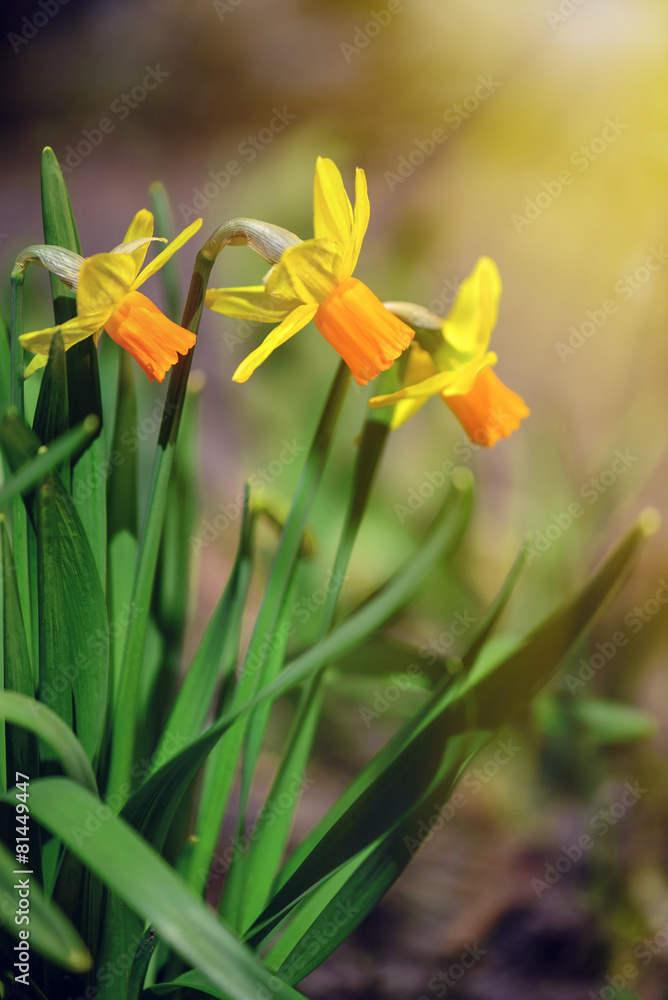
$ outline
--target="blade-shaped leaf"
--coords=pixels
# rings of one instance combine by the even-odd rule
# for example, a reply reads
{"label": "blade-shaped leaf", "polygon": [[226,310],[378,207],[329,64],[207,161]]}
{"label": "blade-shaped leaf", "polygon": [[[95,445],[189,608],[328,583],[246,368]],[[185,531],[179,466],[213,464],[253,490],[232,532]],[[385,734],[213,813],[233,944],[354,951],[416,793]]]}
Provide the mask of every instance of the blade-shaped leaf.
{"label": "blade-shaped leaf", "polygon": [[166,753],[162,747],[174,732],[191,741],[200,734],[207,715],[210,711],[216,688],[221,679],[221,668],[227,675],[234,668],[235,658],[224,656],[231,632],[237,637],[246,600],[252,567],[253,515],[249,516],[249,487],[245,491],[241,519],[239,543],[230,576],[190,665],[165,726],[161,742],[156,753],[156,758],[164,760]]}
{"label": "blade-shaped leaf", "polygon": [[[50,474],[38,487],[31,500],[30,509],[37,539],[39,624],[40,700],[48,704],[69,724],[76,718],[75,730],[82,745],[92,761],[99,748],[106,710],[108,675],[108,625],[104,596],[89,542],[73,503],[56,474]],[[2,437],[10,463],[15,470],[35,456],[41,444],[26,426],[16,420],[9,447],[7,434]]]}
{"label": "blade-shaped leaf", "polygon": [[[88,537],[103,589],[106,585],[106,504],[105,459],[101,399],[97,352],[93,339],[89,337],[70,348],[67,354],[67,390],[70,426],[74,427],[92,413],[98,417],[99,433],[76,458],[72,466],[72,497]],[[42,212],[45,244],[58,246],[82,254],[70,199],[60,166],[52,149],[47,147],[43,150],[41,165],[41,186]],[[60,324],[76,316],[76,295],[55,276],[50,274],[56,324]]]}
{"label": "blade-shaped leaf", "polygon": [[[32,782],[30,792],[31,813],[38,822],[49,829],[132,909],[153,926],[160,937],[188,962],[199,969],[233,1000],[246,1000],[261,988],[270,988],[277,998],[297,997],[297,993],[268,972],[245,946],[233,936],[206,905],[148,844],[130,827],[87,790],[65,778],[47,778]],[[77,830],[85,829],[91,813],[99,816],[100,827],[85,838],[77,834]]]}
{"label": "blade-shaped leaf", "polygon": [[[4,520],[0,516],[0,540],[2,567],[3,658],[5,691],[19,692],[28,697],[34,696],[34,684],[23,618],[20,605],[14,564]],[[38,754],[36,741],[24,728],[8,726],[6,732],[7,773],[9,787],[14,783],[13,775],[19,770],[33,777],[38,777]]]}
{"label": "blade-shaped leaf", "polygon": [[[40,887],[34,879],[28,878],[30,895],[29,924],[29,942],[30,950],[42,955],[61,966],[76,972],[89,969],[92,959],[84,943],[70,923],[55,905],[47,901]],[[4,846],[0,844],[0,915],[3,927],[15,937],[19,937],[19,931],[27,929],[16,920],[19,902],[17,881],[22,878],[22,873],[16,873],[16,861]]]}
{"label": "blade-shaped leaf", "polygon": [[[311,678],[304,690],[270,790],[253,827],[249,845],[243,854],[236,854],[227,875],[221,902],[221,913],[235,912],[235,925],[242,930],[250,925],[266,903],[285,848],[304,782],[304,776],[323,700],[322,685],[326,664]],[[319,622],[319,638],[326,636],[330,630],[350,559],[388,436],[390,411],[380,419],[370,418],[365,421],[354,467],[351,490],[333,566],[325,604]],[[265,727],[260,721],[254,734],[256,745],[255,752],[244,757],[247,796]],[[287,600],[278,625],[279,635],[291,623],[292,600]],[[266,702],[265,716],[271,706]],[[249,738],[254,731],[249,727]]]}
{"label": "blade-shaped leaf", "polygon": [[[31,460],[25,461],[26,436],[21,429],[22,422],[15,410],[10,412],[3,418],[0,433],[0,439],[3,449],[7,455],[15,455],[14,466],[15,472],[0,490],[0,509],[5,507],[16,497],[27,493],[87,442],[97,430],[98,420],[94,415],[90,415],[79,425],[66,432],[47,447],[41,447]],[[28,441],[30,446],[35,444],[35,440]]]}
{"label": "blade-shaped leaf", "polygon": [[[58,330],[52,338],[47,366],[44,371],[33,422],[33,431],[45,446],[66,432],[69,427],[69,410],[67,388],[66,356],[61,332]],[[64,482],[69,482],[69,469],[63,478]]]}
{"label": "blade-shaped leaf", "polygon": [[[515,651],[493,664],[485,664],[480,658],[447,689],[430,722],[403,747],[359,794],[363,771],[293,854],[282,871],[273,898],[248,937],[255,946],[275,927],[296,901],[358,852],[388,832],[419,808],[433,781],[452,781],[452,768],[458,766],[457,758],[443,776],[439,760],[453,737],[471,733],[473,728],[490,732],[515,718],[549,677],[629,567],[648,534],[656,530],[656,515],[642,516],[588,585],[572,600],[527,637]],[[391,755],[386,747],[371,764]]]}
{"label": "blade-shaped leaf", "polygon": [[97,785],[90,763],[81,745],[72,731],[59,716],[42,703],[17,692],[7,690],[0,693],[0,717],[35,734],[53,749],[65,772],[76,782],[96,793]]}
{"label": "blade-shaped leaf", "polygon": [[130,799],[122,812],[125,818],[157,846],[161,845],[172,817],[196,772],[223,734],[243,714],[267,698],[276,697],[308,678],[325,664],[336,659],[381,627],[408,602],[423,584],[426,575],[461,535],[469,519],[472,505],[472,479],[467,473],[452,484],[458,499],[457,505],[447,504],[435,522],[421,550],[404,564],[386,586],[325,639],[287,667],[276,680],[240,709],[228,713],[215,723],[209,730],[152,774]]}

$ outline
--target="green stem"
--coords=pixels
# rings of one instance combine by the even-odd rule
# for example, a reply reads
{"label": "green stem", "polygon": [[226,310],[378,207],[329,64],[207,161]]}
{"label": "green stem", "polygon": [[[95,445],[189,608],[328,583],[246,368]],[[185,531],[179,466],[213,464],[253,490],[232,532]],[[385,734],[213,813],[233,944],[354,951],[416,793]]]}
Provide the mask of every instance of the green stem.
{"label": "green stem", "polygon": [[[242,895],[238,903],[241,910],[236,919],[241,930],[245,930],[258,915],[268,898],[273,878],[283,853],[299,798],[294,795],[292,806],[287,810],[274,810],[271,805],[277,802],[289,784],[304,774],[310,753],[323,699],[323,678],[329,663],[325,662],[305,685],[277,771],[254,830],[254,835],[246,854],[238,859],[230,874],[239,882],[253,888]],[[387,439],[392,410],[388,410],[378,418],[369,420],[365,424],[355,467],[353,486],[333,566],[332,581],[322,613],[316,643],[322,641],[329,632],[354,546]],[[262,834],[269,816],[274,824],[278,814],[281,818],[269,845]]]}
{"label": "green stem", "polygon": [[[350,370],[342,360],[339,366],[303,469],[294,500],[278,548],[248,649],[246,660],[263,663],[266,657],[261,654],[261,649],[276,627],[289,583],[301,548],[308,515],[323,472],[333,434],[350,382]],[[256,689],[262,685],[254,684]],[[261,673],[261,669],[253,672]]]}
{"label": "green stem", "polygon": [[[172,470],[175,447],[194,347],[171,370],[155,457],[146,515],[139,547],[132,601],[133,614],[127,631],[121,678],[114,713],[108,789],[126,800],[131,790],[130,773],[132,769],[139,683],[151,600],[165,515],[169,481]],[[204,295],[215,259],[225,243],[217,247],[214,235],[197,255],[181,325],[195,334],[198,330],[204,301]]]}
{"label": "green stem", "polygon": [[[133,615],[127,632],[118,697],[113,714],[113,729],[107,790],[116,793],[123,801],[131,792],[130,773],[132,767],[138,700],[137,696],[151,601],[165,516],[169,482],[174,460],[174,452],[194,348],[181,358],[171,372],[160,429],[145,521],[139,547],[132,601]],[[247,244],[258,253],[271,256],[277,249],[277,233],[282,247],[300,240],[287,232],[278,231],[252,220],[235,219],[217,229],[197,255],[181,325],[192,332],[197,333],[204,303],[204,296],[214,261],[225,246]]]}
{"label": "green stem", "polygon": [[[25,626],[29,652],[32,660],[32,627],[28,541],[28,525],[27,512],[22,498],[17,496],[12,505],[12,548],[16,574],[16,579],[22,613]],[[23,294],[24,268],[15,267],[11,275],[11,330],[10,339],[11,361],[11,402],[18,412],[19,416],[24,420],[24,351],[19,339],[23,331]]]}
{"label": "green stem", "polygon": [[23,331],[23,297],[24,267],[17,267],[12,271],[11,278],[11,403],[18,411],[22,418],[24,414],[24,405],[23,348],[19,339]]}
{"label": "green stem", "polygon": [[[302,471],[295,495],[274,560],[230,710],[235,711],[252,699],[267,682],[267,666],[271,667],[271,651],[267,654],[267,638],[275,634],[286,604],[286,597],[303,543],[303,536],[309,512],[324,469],[334,431],[350,382],[350,370],[341,362],[334,379]],[[233,727],[218,749],[216,756],[216,773],[220,775],[217,786],[224,790],[225,799],[229,794],[232,776],[243,742],[254,723],[261,728],[266,723],[265,712],[242,720],[238,726]],[[201,884],[200,872],[209,867],[219,828],[201,825],[201,839],[194,848],[188,879],[195,885]],[[244,775],[252,775],[256,755],[247,742],[244,763]],[[248,781],[242,785],[239,815],[243,817],[248,791]],[[256,731],[253,746],[258,747],[259,737]]]}
{"label": "green stem", "polygon": [[[159,182],[154,182],[149,188],[151,206],[155,219],[157,234],[162,237],[167,237],[170,242],[174,239],[175,233],[172,213],[169,198],[164,185]],[[166,315],[177,323],[182,297],[177,258],[173,255],[160,270],[160,280],[167,304]]]}

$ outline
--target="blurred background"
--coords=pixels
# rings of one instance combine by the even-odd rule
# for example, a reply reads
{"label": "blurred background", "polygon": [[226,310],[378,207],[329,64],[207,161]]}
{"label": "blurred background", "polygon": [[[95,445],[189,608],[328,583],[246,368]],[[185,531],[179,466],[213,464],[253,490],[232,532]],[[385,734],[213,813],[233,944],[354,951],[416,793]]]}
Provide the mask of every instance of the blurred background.
{"label": "blurred background", "polygon": [[[497,261],[505,285],[493,340],[500,377],[526,400],[533,413],[517,433],[491,450],[465,448],[462,429],[437,399],[392,437],[343,599],[353,606],[410,554],[438,509],[446,488],[437,487],[406,513],[408,501],[449,459],[471,466],[478,485],[473,527],[456,561],[470,591],[470,608],[452,606],[448,567],[398,629],[404,639],[437,642],[457,611],[478,617],[492,598],[528,529],[548,540],[527,566],[506,619],[507,631],[523,633],[576,588],[644,505],[666,509],[668,394],[666,172],[668,165],[667,6],[664,0],[364,0],[145,0],[18,0],[2,7],[0,255],[7,275],[17,251],[40,240],[39,157],[50,144],[64,169],[85,256],[116,245],[156,179],[168,187],[177,231],[202,214],[204,237],[232,216],[253,216],[311,237],[313,171],[318,154],[334,158],[351,193],[355,166],[366,170],[373,214],[356,274],[383,299],[409,299],[446,315],[458,286],[483,253]],[[658,999],[668,983],[667,754],[666,605],[668,601],[668,533],[664,524],[634,575],[514,739],[522,749],[500,768],[489,750],[487,780],[462,786],[465,804],[430,841],[375,915],[303,987],[308,996],[373,997],[550,998],[605,997],[625,988]],[[268,469],[266,496],[285,505],[298,478],[299,461],[277,468],[285,440],[306,447],[336,363],[334,353],[312,326],[295,336],[242,387],[230,381],[233,370],[269,329],[206,313],[194,358],[202,373],[202,516],[197,536],[239,497],[245,477]],[[369,728],[358,712],[361,694],[341,691],[326,711],[316,781],[301,812],[305,826],[396,723],[397,707]],[[198,635],[220,592],[236,543],[235,519],[198,547],[192,635]],[[351,449],[343,446],[334,461],[314,525],[313,589],[322,581],[335,543]],[[640,790],[626,812],[547,889],[535,885],[605,810],[622,801],[626,783]],[[259,283],[266,268],[249,250],[224,251],[214,269],[213,286]],[[580,710],[583,696],[650,710],[656,721],[649,739],[646,717]],[[359,431],[369,392],[354,390],[340,432],[348,445]],[[48,325],[46,276],[30,276],[37,299],[25,328]],[[475,942],[486,952],[461,978],[448,972]],[[197,236],[179,257],[185,289],[198,243]],[[163,391],[152,384],[144,399],[148,421]],[[268,562],[275,539],[267,530],[262,558]]]}

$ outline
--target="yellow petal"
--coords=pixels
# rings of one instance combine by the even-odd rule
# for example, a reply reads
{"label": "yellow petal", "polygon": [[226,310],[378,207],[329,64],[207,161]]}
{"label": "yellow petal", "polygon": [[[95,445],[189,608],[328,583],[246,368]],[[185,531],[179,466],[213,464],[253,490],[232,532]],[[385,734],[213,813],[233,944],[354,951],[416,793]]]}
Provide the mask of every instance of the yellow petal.
{"label": "yellow petal", "polygon": [[478,260],[472,273],[460,286],[455,302],[443,326],[443,332],[446,342],[463,354],[472,357],[484,353],[487,349],[492,331],[496,323],[499,300],[502,288],[500,276],[495,263],[489,257],[483,257]]}
{"label": "yellow petal", "polygon": [[332,293],[339,283],[339,274],[342,258],[338,245],[330,240],[316,239],[303,242],[286,250],[282,255],[278,264],[273,266],[266,279],[266,289],[270,296],[275,296],[289,303],[296,300],[302,303],[315,305],[325,301]]}
{"label": "yellow petal", "polygon": [[494,352],[488,352],[481,357],[477,357],[454,372],[448,374],[456,376],[439,390],[441,397],[467,394],[471,390],[479,376],[483,371],[496,364],[498,358]]}
{"label": "yellow petal", "polygon": [[255,286],[215,289],[210,289],[206,292],[205,303],[212,310],[228,316],[259,322],[281,322],[300,302],[289,303],[282,299],[275,299],[268,294],[264,285]]}
{"label": "yellow petal", "polygon": [[153,237],[154,227],[154,218],[152,213],[146,209],[142,209],[136,213],[128,228],[124,237],[123,242],[128,242],[135,239],[148,238]]}
{"label": "yellow petal", "polygon": [[345,190],[340,172],[331,159],[318,157],[316,165],[314,188],[314,234],[317,239],[329,239],[335,241],[343,250],[352,242],[353,222],[353,210]]}
{"label": "yellow petal", "polygon": [[409,386],[417,384],[426,380],[436,373],[437,369],[431,355],[414,340],[411,344],[408,354],[407,363],[401,379],[403,384]]}
{"label": "yellow petal", "polygon": [[48,355],[36,354],[26,368],[23,376],[24,380],[29,378],[34,372],[46,366],[48,362]]}
{"label": "yellow petal", "polygon": [[485,368],[496,363],[497,356],[491,351],[481,359],[472,362],[454,371],[440,372],[414,385],[408,385],[394,393],[372,398],[369,402],[369,407],[378,408],[394,404],[402,400],[408,400],[427,399],[435,394],[446,395],[461,395],[470,391],[479,373]]}
{"label": "yellow petal", "polygon": [[390,425],[391,430],[395,430],[413,416],[424,406],[427,401],[428,397],[415,400],[402,400],[397,403],[393,412]]}
{"label": "yellow petal", "polygon": [[19,339],[24,348],[38,355],[42,355],[48,359],[51,341],[57,331],[61,331],[65,350],[84,339],[95,334],[102,324],[98,323],[98,317],[91,316],[85,317],[77,316],[58,326],[23,334]]}
{"label": "yellow petal", "polygon": [[113,314],[129,291],[135,274],[135,262],[129,254],[102,253],[86,259],[81,268],[77,290],[77,312],[79,320],[85,317],[101,317],[98,327],[104,326],[107,318]]}
{"label": "yellow petal", "polygon": [[[406,366],[402,376],[402,381],[408,385],[412,385],[425,380],[436,373],[434,362],[428,352],[421,347],[416,341],[412,341],[407,353],[408,355]],[[391,429],[396,429],[417,413],[425,404],[430,396],[423,396],[416,399],[403,399],[397,402],[391,420]],[[378,408],[376,404],[373,408]],[[374,397],[378,399],[382,397]]]}
{"label": "yellow petal", "polygon": [[136,289],[161,268],[201,227],[203,221],[201,218],[196,220],[179,234],[153,261],[151,261],[137,277],[133,283],[133,289]]}
{"label": "yellow petal", "polygon": [[[153,237],[154,227],[154,218],[152,213],[145,209],[141,209],[133,218],[124,237],[123,243],[129,242],[139,239],[149,239]],[[145,259],[148,248],[148,242],[131,253],[135,262],[136,270],[136,275],[140,271]],[[117,247],[115,252],[124,252]]]}
{"label": "yellow petal", "polygon": [[293,310],[287,318],[266,337],[262,344],[241,363],[233,375],[233,380],[237,382],[245,382],[259,365],[263,363],[270,354],[306,325],[313,317],[317,309],[317,305],[303,304]]}
{"label": "yellow petal", "polygon": [[351,276],[356,268],[363,239],[368,226],[370,215],[370,206],[364,169],[356,168],[354,219],[351,242],[348,254],[345,258],[342,276],[343,278]]}

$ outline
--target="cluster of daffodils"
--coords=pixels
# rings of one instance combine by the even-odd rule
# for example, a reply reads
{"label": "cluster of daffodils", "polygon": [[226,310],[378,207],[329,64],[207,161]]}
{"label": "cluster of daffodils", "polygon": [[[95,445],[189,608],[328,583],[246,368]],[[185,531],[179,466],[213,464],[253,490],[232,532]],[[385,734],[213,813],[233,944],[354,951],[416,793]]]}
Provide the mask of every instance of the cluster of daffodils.
{"label": "cluster of daffodils", "polygon": [[[276,325],[262,343],[238,367],[232,379],[242,383],[279,347],[311,321],[349,367],[357,383],[363,386],[397,362],[401,389],[391,394],[372,397],[370,407],[395,406],[391,427],[399,427],[432,396],[439,395],[476,443],[489,446],[512,433],[529,411],[521,398],[505,386],[492,371],[497,356],[487,349],[497,316],[501,284],[495,263],[482,257],[460,289],[450,315],[444,320],[414,303],[383,302],[353,275],[370,217],[365,171],[356,170],[354,209],[348,197],[339,171],[330,159],[318,158],[314,189],[314,238],[303,241],[284,230],[246,220],[250,228],[260,226],[270,235],[271,251],[247,241],[272,265],[261,285],[208,290],[205,305],[223,315]],[[48,269],[76,292],[77,316],[57,326],[21,335],[21,344],[35,355],[26,371],[26,377],[46,364],[53,335],[60,331],[66,349],[88,337],[98,340],[103,330],[132,355],[150,379],[162,381],[170,367],[193,347],[196,335],[172,322],[137,288],[169,259],[202,225],[199,219],[186,229],[142,270],[149,243],[153,241],[153,215],[141,210],[134,218],[122,243],[111,251],[85,258],[57,246],[29,246],[16,261],[20,268],[32,262]]]}

